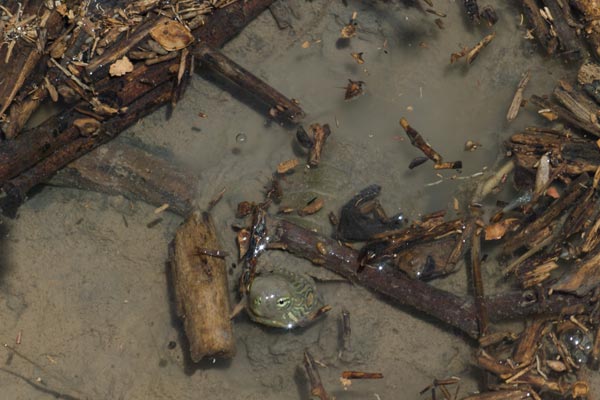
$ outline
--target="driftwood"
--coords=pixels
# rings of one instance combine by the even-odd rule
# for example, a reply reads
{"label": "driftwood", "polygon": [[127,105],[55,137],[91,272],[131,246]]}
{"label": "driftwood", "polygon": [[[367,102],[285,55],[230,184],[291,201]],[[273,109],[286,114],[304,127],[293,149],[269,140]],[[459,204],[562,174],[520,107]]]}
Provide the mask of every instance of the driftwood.
{"label": "driftwood", "polygon": [[530,73],[531,72],[527,71],[522,78],[519,83],[516,91],[508,111],[506,118],[509,122],[514,120],[517,116],[522,104],[523,98],[523,93],[525,88],[529,81],[530,77]]}
{"label": "driftwood", "polygon": [[580,60],[584,55],[583,49],[574,29],[569,25],[570,11],[567,3],[559,0],[543,0],[543,4],[545,5],[545,11],[548,18],[547,20],[552,28],[551,32],[557,36],[559,41],[559,54],[569,60]]}
{"label": "driftwood", "polygon": [[[108,141],[140,118],[159,106],[176,100],[185,85],[181,80],[189,76],[190,57],[185,57],[183,51],[181,57],[158,64],[148,65],[138,63],[133,71],[122,77],[105,78],[95,84],[96,92],[104,94],[103,101],[93,98],[80,102],[64,113],[49,120],[40,126],[24,133],[11,140],[0,143],[0,184],[8,198],[5,202],[15,206],[23,201],[27,192],[34,186],[46,180],[60,168],[96,147]],[[271,0],[255,0],[248,2],[237,2],[224,8],[217,9],[207,21],[194,32],[196,39],[210,46],[220,46],[239,31],[246,24],[270,4]],[[103,76],[99,71],[94,70],[94,78]],[[90,121],[86,126],[82,121]]]}
{"label": "driftwood", "polygon": [[596,58],[600,58],[600,6],[597,0],[571,0],[569,3],[580,12],[583,14],[584,27],[583,31],[593,53]]}
{"label": "driftwood", "polygon": [[211,71],[222,75],[246,91],[265,104],[268,108],[268,113],[272,118],[287,122],[297,122],[304,117],[304,112],[298,105],[298,103],[290,100],[245,69],[228,58],[218,51],[206,45],[200,44],[191,53],[198,58],[201,66]]}
{"label": "driftwood", "polygon": [[176,299],[177,314],[183,321],[185,332],[189,342],[192,361],[198,362],[205,357],[216,357],[231,358],[235,353],[235,343],[230,316],[230,306],[226,264],[223,259],[202,253],[199,249],[219,250],[220,246],[217,238],[215,229],[208,213],[200,214],[196,212],[192,214],[178,230],[171,246],[171,271]]}
{"label": "driftwood", "polygon": [[521,0],[524,15],[527,20],[528,24],[533,30],[534,35],[548,55],[552,55],[555,54],[558,48],[558,38],[552,34],[546,21],[542,16],[539,6],[537,4],[536,0]]}
{"label": "driftwood", "polygon": [[133,144],[122,141],[118,142],[114,141],[95,150],[66,166],[50,182],[51,184],[101,192],[109,194],[121,195],[131,200],[139,200],[144,201],[156,207],[168,204],[169,210],[184,217],[189,214],[196,191],[198,178],[189,174],[182,168],[177,168],[168,160],[157,154],[152,154]]}
{"label": "driftwood", "polygon": [[[398,272],[366,267],[361,271],[357,251],[341,245],[335,240],[324,237],[304,228],[282,219],[267,217],[267,230],[272,233],[271,240],[272,247],[286,250],[300,257],[305,258],[371,290],[392,299],[399,304],[409,306],[443,322],[474,338],[479,336],[476,307],[472,299],[462,297],[434,287],[417,280],[413,280]],[[498,321],[542,314],[557,315],[566,310],[585,310],[589,301],[589,297],[555,294],[542,299],[536,299],[536,295],[530,292],[507,292],[501,294],[486,296],[483,301],[487,308],[490,321]]]}
{"label": "driftwood", "polygon": [[411,144],[421,150],[425,155],[434,162],[434,169],[458,169],[462,168],[462,161],[448,162],[444,162],[442,156],[430,146],[420,134],[420,133],[410,126],[408,122],[405,118],[401,118],[400,124],[405,131],[411,142]]}

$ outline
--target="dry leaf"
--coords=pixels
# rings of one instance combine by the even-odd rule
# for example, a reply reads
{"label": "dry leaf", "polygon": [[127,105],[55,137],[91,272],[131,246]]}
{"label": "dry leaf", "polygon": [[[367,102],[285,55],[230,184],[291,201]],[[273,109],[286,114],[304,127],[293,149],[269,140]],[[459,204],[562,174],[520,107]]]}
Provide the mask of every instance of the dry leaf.
{"label": "dry leaf", "polygon": [[182,49],[190,45],[194,40],[193,36],[185,26],[178,22],[173,20],[168,20],[163,23],[158,25],[150,31],[151,37],[163,47],[166,51],[174,51]]}
{"label": "dry leaf", "polygon": [[349,79],[349,82],[346,88],[345,96],[345,100],[348,100],[356,97],[362,94],[363,94],[363,85],[366,84],[362,81],[354,81]]}
{"label": "dry leaf", "polygon": [[305,49],[310,47],[310,42],[308,41],[306,41],[302,43],[301,47]]}
{"label": "dry leaf", "polygon": [[362,64],[364,63],[364,59],[362,58],[363,52],[358,53],[356,52],[352,52],[351,55],[358,64]]}
{"label": "dry leaf", "polygon": [[109,73],[112,76],[122,76],[129,72],[133,71],[133,65],[129,59],[125,55],[124,57],[116,61],[110,66]]}

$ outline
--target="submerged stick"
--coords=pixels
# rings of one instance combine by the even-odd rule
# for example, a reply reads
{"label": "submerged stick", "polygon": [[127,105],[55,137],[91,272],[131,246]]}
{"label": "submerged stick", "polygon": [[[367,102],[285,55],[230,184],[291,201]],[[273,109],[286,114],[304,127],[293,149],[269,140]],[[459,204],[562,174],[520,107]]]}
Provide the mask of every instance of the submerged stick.
{"label": "submerged stick", "polygon": [[530,73],[531,72],[527,71],[519,83],[516,91],[506,116],[507,121],[511,122],[516,118],[521,107],[523,99],[523,94],[524,90],[530,79]]}
{"label": "submerged stick", "polygon": [[220,248],[214,226],[208,213],[201,214],[196,212],[179,228],[171,245],[171,270],[177,306],[177,314],[183,321],[185,332],[189,342],[191,357],[195,363],[206,357],[214,357],[231,358],[235,353],[235,342],[230,315],[229,293],[227,278],[227,269],[225,261],[221,258],[199,253],[197,247],[216,249]]}
{"label": "submerged stick", "polygon": [[400,118],[400,124],[405,131],[411,142],[411,144],[419,149],[430,159],[435,162],[434,169],[457,169],[462,168],[462,161],[448,162],[443,162],[443,159],[441,155],[431,147],[420,134],[420,133],[410,126],[408,122],[405,118]]}
{"label": "submerged stick", "polygon": [[310,392],[311,396],[319,398],[319,400],[334,400],[334,398],[329,395],[325,389],[323,385],[314,359],[307,349],[304,353],[304,367],[306,371],[309,381],[310,385]]}
{"label": "submerged stick", "polygon": [[291,100],[244,68],[215,49],[203,44],[199,44],[194,49],[192,53],[199,61],[202,66],[210,70],[222,75],[249,93],[269,107],[269,115],[274,118],[288,122],[297,122],[304,117],[304,113],[297,103]]}
{"label": "submerged stick", "polygon": [[[327,238],[285,220],[271,217],[267,217],[266,223],[272,246],[288,251],[300,257],[305,258],[365,287],[394,300],[399,304],[409,306],[460,330],[472,338],[477,338],[479,334],[476,308],[472,299],[467,299],[429,285],[424,282],[410,279],[400,272],[382,271],[368,266],[361,270],[357,251],[341,245],[335,240]],[[484,297],[491,322],[542,314],[558,314],[566,308],[577,309],[585,309],[590,297],[553,294],[543,299],[537,299],[534,292],[511,291],[500,294]]]}

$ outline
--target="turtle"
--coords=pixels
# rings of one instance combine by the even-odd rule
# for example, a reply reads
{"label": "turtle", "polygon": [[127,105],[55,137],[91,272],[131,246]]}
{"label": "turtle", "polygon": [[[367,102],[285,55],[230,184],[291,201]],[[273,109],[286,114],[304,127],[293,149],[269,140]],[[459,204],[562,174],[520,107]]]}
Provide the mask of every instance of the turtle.
{"label": "turtle", "polygon": [[248,313],[253,321],[272,327],[291,329],[300,326],[305,326],[323,312],[326,307],[317,291],[316,285],[313,279],[305,274],[277,268],[270,272],[262,272],[254,277],[248,288]]}

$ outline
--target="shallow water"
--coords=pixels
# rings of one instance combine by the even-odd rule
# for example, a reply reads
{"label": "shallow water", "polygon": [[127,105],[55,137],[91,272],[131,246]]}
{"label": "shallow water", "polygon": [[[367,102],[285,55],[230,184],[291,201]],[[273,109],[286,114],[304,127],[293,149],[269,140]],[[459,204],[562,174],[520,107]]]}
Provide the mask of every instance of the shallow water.
{"label": "shallow water", "polygon": [[[5,352],[0,383],[8,399],[52,399],[51,390],[78,398],[105,399],[308,399],[308,388],[300,365],[305,347],[329,367],[320,370],[325,385],[338,399],[376,399],[419,398],[419,392],[435,378],[461,376],[461,394],[476,390],[478,374],[471,366],[469,342],[422,316],[382,300],[359,287],[335,280],[335,276],[284,253],[268,253],[260,262],[304,270],[324,280],[318,286],[333,309],[321,322],[290,333],[253,325],[245,315],[236,319],[237,356],[230,362],[205,362],[193,367],[186,358],[178,323],[173,319],[165,273],[167,246],[182,219],[165,212],[162,223],[149,229],[146,224],[155,219],[152,206],[100,194],[48,187],[35,194],[20,210],[18,220],[4,222],[7,233],[0,252],[0,341],[13,344],[20,331],[22,338],[17,350],[30,360]],[[548,93],[558,79],[571,73],[559,60],[546,60],[525,36],[518,9],[503,1],[498,7],[497,37],[469,68],[462,61],[449,66],[450,53],[477,42],[490,30],[471,27],[464,19],[459,1],[437,1],[436,9],[447,14],[444,31],[435,26],[432,15],[394,3],[370,3],[287,0],[296,13],[290,29],[280,31],[269,13],[264,13],[224,49],[225,53],[289,96],[300,100],[308,115],[305,122],[330,123],[332,130],[319,171],[299,171],[294,179],[309,180],[320,174],[320,187],[307,187],[326,197],[326,209],[313,220],[321,231],[329,233],[325,213],[336,209],[356,191],[373,182],[383,186],[382,203],[390,215],[403,210],[409,217],[447,207],[455,196],[464,200],[466,190],[477,182],[471,179],[457,180],[451,176],[466,177],[494,166],[505,137],[539,118],[523,109],[518,119],[508,126],[504,117],[522,73],[529,69],[533,75],[525,95]],[[234,233],[230,229],[239,200],[261,200],[263,188],[279,162],[298,156],[293,131],[272,123],[215,84],[196,77],[169,119],[163,109],[123,133],[164,148],[200,177],[199,207],[204,207],[222,187],[228,189],[213,213],[225,249],[235,255]],[[463,171],[434,171],[430,163],[408,171],[409,161],[422,154],[411,146],[397,121],[403,116],[448,160],[463,160]],[[339,314],[342,306],[350,310],[354,352],[342,361],[338,358]],[[384,380],[355,383],[345,392],[337,378],[344,368],[383,372]],[[357,10],[360,31],[345,49],[335,47],[341,27]],[[366,94],[350,102],[343,101],[344,87],[349,79],[366,81]],[[440,286],[466,288],[464,268]],[[483,147],[473,152],[463,151],[466,140],[479,141]],[[349,53],[364,52],[365,64],[357,65]],[[493,263],[484,264],[487,276],[494,276]],[[241,132],[247,137],[243,143],[235,139]],[[199,111],[208,114],[207,120],[198,117]]]}

